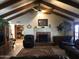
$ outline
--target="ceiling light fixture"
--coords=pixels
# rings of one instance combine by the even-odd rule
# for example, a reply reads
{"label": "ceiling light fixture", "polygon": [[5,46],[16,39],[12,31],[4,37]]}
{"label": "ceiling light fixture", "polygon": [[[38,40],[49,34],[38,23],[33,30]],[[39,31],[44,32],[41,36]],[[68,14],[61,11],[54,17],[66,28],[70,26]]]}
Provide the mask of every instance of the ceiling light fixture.
{"label": "ceiling light fixture", "polygon": [[38,3],[37,6],[32,8],[33,10],[39,13],[41,12],[42,13],[47,14],[51,14],[52,13],[52,9],[50,8],[45,7],[45,6],[40,3]]}
{"label": "ceiling light fixture", "polygon": [[31,8],[35,11],[40,12],[41,10],[41,3],[39,2],[36,7]]}

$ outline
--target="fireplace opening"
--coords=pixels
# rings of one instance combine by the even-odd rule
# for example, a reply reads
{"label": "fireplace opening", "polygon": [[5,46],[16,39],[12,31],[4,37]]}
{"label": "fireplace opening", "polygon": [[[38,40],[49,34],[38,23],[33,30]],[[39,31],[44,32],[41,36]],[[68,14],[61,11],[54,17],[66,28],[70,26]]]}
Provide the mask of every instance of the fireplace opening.
{"label": "fireplace opening", "polygon": [[50,32],[37,32],[36,35],[36,42],[39,42],[44,43],[42,42],[46,43],[50,42],[51,39]]}

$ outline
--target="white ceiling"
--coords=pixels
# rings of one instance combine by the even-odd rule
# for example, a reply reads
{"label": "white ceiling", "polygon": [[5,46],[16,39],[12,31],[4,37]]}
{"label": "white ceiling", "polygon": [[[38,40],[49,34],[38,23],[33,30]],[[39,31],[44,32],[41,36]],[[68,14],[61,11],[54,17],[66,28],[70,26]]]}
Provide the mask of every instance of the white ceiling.
{"label": "white ceiling", "polygon": [[79,3],[79,0],[71,0],[74,2]]}
{"label": "white ceiling", "polygon": [[0,0],[0,4],[4,3],[5,2],[9,0]]}

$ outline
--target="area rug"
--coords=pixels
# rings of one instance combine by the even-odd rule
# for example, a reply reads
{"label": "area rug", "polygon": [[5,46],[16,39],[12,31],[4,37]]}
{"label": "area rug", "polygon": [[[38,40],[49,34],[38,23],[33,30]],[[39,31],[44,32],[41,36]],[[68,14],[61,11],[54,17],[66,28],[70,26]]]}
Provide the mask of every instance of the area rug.
{"label": "area rug", "polygon": [[59,59],[59,56],[38,56],[40,57],[32,56],[26,56],[22,57],[12,57],[9,59]]}
{"label": "area rug", "polygon": [[53,56],[38,56],[40,57],[32,56],[28,56],[16,57],[12,57],[9,59],[70,59],[68,57],[56,55],[51,55]]}
{"label": "area rug", "polygon": [[17,55],[17,56],[21,56],[19,57],[24,56],[50,56],[54,54],[53,49],[52,51],[51,47],[42,47],[38,48],[25,48],[27,49],[23,48],[21,50]]}

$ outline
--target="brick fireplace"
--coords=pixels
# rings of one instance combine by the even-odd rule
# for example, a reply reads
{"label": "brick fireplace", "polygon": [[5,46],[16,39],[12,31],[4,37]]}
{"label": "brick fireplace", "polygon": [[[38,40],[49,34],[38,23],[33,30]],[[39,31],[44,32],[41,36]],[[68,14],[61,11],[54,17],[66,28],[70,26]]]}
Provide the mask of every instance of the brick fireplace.
{"label": "brick fireplace", "polygon": [[36,32],[36,42],[41,42],[44,43],[42,42],[47,43],[51,41],[51,32]]}

